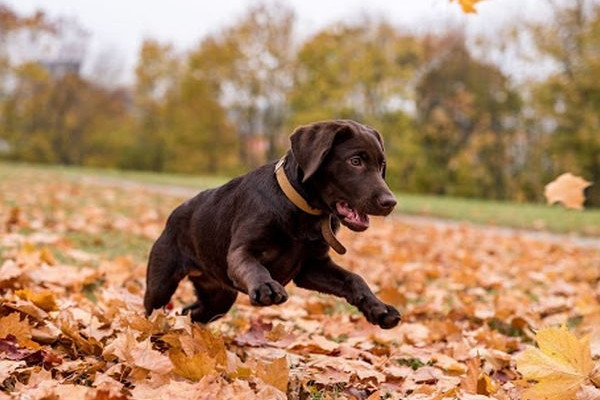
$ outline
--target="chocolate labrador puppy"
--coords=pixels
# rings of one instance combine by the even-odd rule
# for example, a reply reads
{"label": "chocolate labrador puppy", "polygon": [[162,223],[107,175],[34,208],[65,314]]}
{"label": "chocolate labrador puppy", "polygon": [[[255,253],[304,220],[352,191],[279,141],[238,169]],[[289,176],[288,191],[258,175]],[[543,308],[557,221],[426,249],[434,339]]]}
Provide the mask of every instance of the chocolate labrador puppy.
{"label": "chocolate labrador puppy", "polygon": [[188,275],[196,290],[198,301],[185,309],[194,321],[205,323],[219,318],[230,309],[239,291],[248,294],[252,305],[263,306],[283,303],[288,297],[284,286],[292,280],[297,286],[342,297],[361,311],[370,322],[384,328],[393,328],[401,319],[396,309],[378,299],[360,276],[344,269],[332,261],[328,253],[331,245],[340,253],[345,251],[333,234],[342,224],[354,231],[363,231],[369,227],[369,215],[388,215],[397,203],[385,182],[385,156],[381,136],[374,129],[350,120],[330,120],[299,127],[291,135],[291,150],[277,163],[273,162],[260,167],[217,188],[204,191],[177,207],[169,217],[164,230],[153,246],[149,258],[144,306],[147,314],[166,305],[182,279]]}

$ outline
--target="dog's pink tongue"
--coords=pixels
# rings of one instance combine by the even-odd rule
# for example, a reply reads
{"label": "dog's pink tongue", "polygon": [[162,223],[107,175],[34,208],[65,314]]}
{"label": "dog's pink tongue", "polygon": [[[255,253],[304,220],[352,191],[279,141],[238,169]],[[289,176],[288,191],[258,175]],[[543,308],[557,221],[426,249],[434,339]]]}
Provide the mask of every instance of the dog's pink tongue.
{"label": "dog's pink tongue", "polygon": [[346,222],[352,225],[356,228],[363,230],[368,228],[369,224],[369,219],[368,215],[359,213],[358,211],[354,209],[344,202],[337,202],[336,205],[336,209],[340,217]]}

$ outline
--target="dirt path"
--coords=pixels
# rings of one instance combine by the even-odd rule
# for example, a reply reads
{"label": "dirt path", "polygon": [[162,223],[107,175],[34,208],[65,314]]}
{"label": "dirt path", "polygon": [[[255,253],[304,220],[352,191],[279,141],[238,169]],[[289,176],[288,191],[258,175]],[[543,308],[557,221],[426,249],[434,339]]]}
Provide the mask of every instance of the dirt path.
{"label": "dirt path", "polygon": [[[600,249],[600,237],[586,237],[570,234],[561,234],[543,231],[520,229],[502,226],[479,225],[464,221],[450,220],[424,216],[410,215],[397,213],[392,216],[410,225],[416,225],[444,227],[455,227],[463,225],[467,225],[472,228],[484,231],[492,230],[497,234],[505,236],[520,236],[529,239],[538,240],[546,242],[553,242],[559,244],[569,244],[582,247],[587,247]],[[186,198],[191,197],[198,193],[201,189],[189,187],[172,185],[145,183],[124,179],[105,177],[83,177],[82,181],[88,183],[122,188],[130,190],[144,190],[165,195]]]}

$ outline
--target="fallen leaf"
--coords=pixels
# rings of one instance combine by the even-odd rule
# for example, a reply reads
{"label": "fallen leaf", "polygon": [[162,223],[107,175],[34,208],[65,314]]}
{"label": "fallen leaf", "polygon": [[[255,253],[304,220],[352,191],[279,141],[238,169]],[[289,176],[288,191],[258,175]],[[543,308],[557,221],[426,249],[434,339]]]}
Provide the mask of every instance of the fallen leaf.
{"label": "fallen leaf", "polygon": [[525,379],[539,382],[523,393],[523,400],[537,400],[541,399],[552,400],[570,400],[576,398],[576,394],[581,387],[589,378],[594,366],[592,361],[590,347],[588,338],[579,339],[564,327],[558,328],[554,327],[541,330],[537,332],[536,339],[539,349],[530,347],[516,357],[517,369]]}
{"label": "fallen leaf", "polygon": [[54,265],[56,264],[56,260],[52,252],[48,247],[45,246],[40,249],[40,255],[39,253],[40,260],[50,265]]}
{"label": "fallen leaf", "polygon": [[476,394],[481,393],[479,389],[479,385],[480,377],[482,373],[481,368],[481,361],[479,357],[475,357],[466,361],[467,369],[465,376],[461,377],[461,388],[468,393],[472,394]]}
{"label": "fallen leaf", "polygon": [[271,362],[264,362],[259,360],[256,366],[256,376],[263,380],[266,383],[275,387],[286,394],[289,380],[289,367],[286,356],[280,358],[276,359]]}
{"label": "fallen leaf", "polygon": [[17,263],[12,260],[6,260],[0,267],[0,287],[8,287],[11,281],[18,277],[22,275],[23,271],[19,267]]}
{"label": "fallen leaf", "polygon": [[15,312],[4,317],[0,318],[0,339],[7,338],[8,335],[13,335],[19,344],[30,347],[38,347],[35,343],[31,341],[32,334],[31,333],[31,327],[26,319],[21,320],[20,314]]}
{"label": "fallen leaf", "polygon": [[205,353],[199,353],[192,356],[188,356],[177,348],[169,353],[169,357],[173,365],[173,372],[178,375],[193,381],[198,381],[205,376],[215,372],[216,360]]}
{"label": "fallen leaf", "polygon": [[25,361],[7,360],[0,360],[0,384],[6,379],[11,376],[11,374],[21,367],[25,367],[26,365]]}
{"label": "fallen leaf", "polygon": [[578,391],[576,395],[576,400],[596,400],[600,399],[600,389],[593,385],[583,385]]}
{"label": "fallen leaf", "polygon": [[56,298],[54,293],[49,290],[44,290],[36,292],[30,289],[21,289],[23,290],[18,290],[14,293],[22,299],[31,301],[32,303],[46,312],[58,310],[58,306],[56,302]]}
{"label": "fallen leaf", "polygon": [[554,180],[545,186],[544,194],[548,204],[561,203],[567,208],[582,210],[583,208],[583,204],[585,200],[584,189],[592,185],[592,183],[570,173],[564,173]]}
{"label": "fallen leaf", "polygon": [[141,342],[137,342],[136,338],[131,330],[127,329],[125,333],[118,335],[116,339],[106,346],[102,354],[105,359],[113,361],[115,357],[131,365],[146,369],[147,370],[161,374],[165,374],[169,372],[173,369],[173,365],[168,357],[158,351],[153,349],[149,338]]}

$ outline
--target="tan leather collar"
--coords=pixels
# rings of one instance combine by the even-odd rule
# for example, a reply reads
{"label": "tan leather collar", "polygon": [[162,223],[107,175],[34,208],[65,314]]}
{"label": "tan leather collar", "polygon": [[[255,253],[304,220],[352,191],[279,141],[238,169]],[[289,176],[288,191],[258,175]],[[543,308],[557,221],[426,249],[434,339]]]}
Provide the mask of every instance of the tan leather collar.
{"label": "tan leather collar", "polygon": [[297,191],[291,184],[287,176],[283,167],[285,163],[285,155],[276,163],[275,170],[276,179],[281,189],[286,196],[293,204],[306,213],[317,216],[318,215],[323,215],[322,219],[321,224],[321,231],[323,236],[326,241],[338,254],[342,255],[346,253],[346,249],[336,238],[331,226],[332,220],[332,214],[324,215],[323,214],[322,210],[311,207],[305,199]]}
{"label": "tan leather collar", "polygon": [[277,181],[280,187],[288,199],[295,205],[303,211],[309,214],[314,215],[321,215],[322,211],[318,209],[311,207],[307,202],[296,190],[291,184],[287,176],[283,167],[285,163],[285,156],[278,161],[275,167],[275,172]]}

